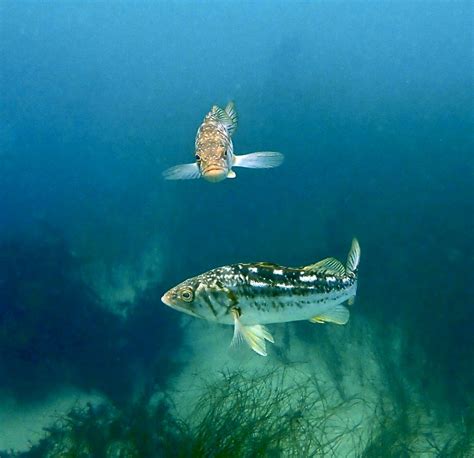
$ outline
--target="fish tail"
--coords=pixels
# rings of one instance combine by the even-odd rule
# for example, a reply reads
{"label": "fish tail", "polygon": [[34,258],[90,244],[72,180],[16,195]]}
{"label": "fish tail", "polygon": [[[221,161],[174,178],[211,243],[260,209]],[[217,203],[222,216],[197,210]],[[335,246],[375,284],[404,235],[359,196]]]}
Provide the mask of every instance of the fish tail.
{"label": "fish tail", "polygon": [[357,275],[358,266],[360,261],[360,252],[361,254],[360,246],[357,239],[353,238],[350,250],[349,251],[346,264],[346,273],[351,274]]}

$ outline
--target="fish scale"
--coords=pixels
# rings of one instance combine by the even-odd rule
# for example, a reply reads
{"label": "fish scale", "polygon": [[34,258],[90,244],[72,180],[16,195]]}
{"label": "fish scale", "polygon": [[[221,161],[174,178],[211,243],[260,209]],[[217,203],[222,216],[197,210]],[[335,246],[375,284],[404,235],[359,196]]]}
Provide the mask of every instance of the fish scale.
{"label": "fish scale", "polygon": [[236,174],[233,167],[256,168],[271,168],[279,166],[283,160],[283,156],[280,152],[263,151],[241,155],[235,155],[233,143],[231,138],[237,127],[237,114],[233,102],[229,102],[224,109],[214,105],[211,110],[205,117],[198,129],[195,140],[195,163],[182,164],[169,168],[162,173],[165,179],[174,180],[197,179],[201,177],[210,182],[218,182],[228,178],[235,178]]}
{"label": "fish scale", "polygon": [[[238,299],[237,305],[241,308],[242,318],[242,324],[264,324],[308,319],[308,312],[316,315],[335,301],[342,302],[354,296],[356,287],[356,277],[352,274],[338,277],[326,273],[319,276],[309,274],[304,270],[275,265],[271,267],[262,267],[257,264],[236,265],[230,266],[233,272],[233,278],[228,280],[228,287]],[[309,281],[302,280],[310,277]]]}
{"label": "fish scale", "polygon": [[287,267],[265,262],[246,264],[241,263],[220,267],[184,281],[170,290],[162,297],[162,301],[167,305],[190,315],[218,323],[234,325],[234,342],[243,339],[260,355],[266,355],[265,341],[273,342],[273,337],[263,325],[267,324],[306,320],[316,323],[325,323],[346,324],[349,318],[349,310],[342,304],[346,301],[352,302],[357,292],[357,273],[360,256],[360,246],[354,238],[345,266],[333,258],[327,258],[312,265],[301,267]]}

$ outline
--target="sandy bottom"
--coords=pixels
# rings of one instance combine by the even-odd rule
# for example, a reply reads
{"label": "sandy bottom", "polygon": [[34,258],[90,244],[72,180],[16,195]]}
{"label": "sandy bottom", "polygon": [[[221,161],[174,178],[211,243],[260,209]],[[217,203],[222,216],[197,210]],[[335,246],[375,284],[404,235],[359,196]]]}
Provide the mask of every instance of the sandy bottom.
{"label": "sandy bottom", "polygon": [[[327,456],[357,456],[380,435],[381,427],[390,433],[391,429],[399,433],[397,419],[402,417],[409,440],[411,452],[417,456],[434,456],[432,444],[442,445],[459,434],[456,425],[442,424],[434,413],[439,406],[427,403],[422,388],[406,378],[399,351],[400,339],[395,332],[387,333],[382,347],[379,333],[375,333],[371,323],[358,317],[345,326],[311,324],[304,322],[267,326],[275,340],[275,345],[267,343],[268,357],[263,357],[255,353],[244,343],[234,347],[230,346],[233,331],[231,326],[222,326],[183,316],[182,322],[184,342],[175,352],[175,357],[182,365],[182,370],[169,380],[167,396],[171,401],[174,415],[192,425],[199,421],[195,406],[212,384],[221,381],[223,374],[242,373],[247,380],[254,380],[260,385],[253,392],[254,407],[246,407],[257,411],[259,405],[269,405],[268,400],[275,388],[285,393],[295,393],[285,397],[286,405],[280,405],[277,416],[285,416],[297,406],[308,419],[314,414],[320,431],[324,430],[324,441],[332,446]],[[25,450],[43,437],[43,429],[54,422],[73,407],[90,403],[95,405],[105,400],[98,393],[85,393],[73,388],[65,388],[36,403],[19,403],[6,394],[0,395],[0,450]],[[231,385],[225,388],[224,406],[240,388]],[[301,390],[295,390],[294,386],[307,388],[302,404]],[[239,384],[241,379],[228,377],[230,381]],[[158,391],[157,400],[164,394]],[[307,437],[314,435],[311,429]]]}
{"label": "sandy bottom", "polygon": [[[411,449],[419,456],[433,456],[423,451],[432,449],[425,439],[435,437],[438,443],[445,443],[455,432],[451,425],[440,425],[423,402],[420,388],[411,385],[405,377],[399,361],[399,340],[393,334],[388,345],[389,353],[378,347],[371,325],[363,319],[351,320],[350,324],[345,326],[311,324],[304,322],[267,326],[275,340],[275,345],[267,344],[268,356],[263,357],[255,353],[244,343],[231,348],[232,326],[218,325],[186,317],[182,318],[186,338],[184,348],[180,351],[184,369],[172,382],[173,400],[178,416],[192,422],[196,416],[195,405],[201,394],[215,381],[222,377],[222,372],[240,371],[250,376],[260,377],[262,396],[267,396],[267,382],[262,383],[261,375],[268,374],[273,386],[277,383],[284,389],[290,389],[296,385],[308,385],[315,379],[320,393],[324,393],[324,400],[307,398],[308,405],[305,409],[305,414],[311,415],[308,409],[315,408],[315,415],[319,415],[322,407],[329,412],[334,412],[325,424],[325,439],[334,444],[331,449],[331,456],[357,456],[380,432],[379,426],[385,421],[389,423],[405,413],[414,428],[410,441]],[[288,403],[295,405],[300,401],[288,399]],[[408,402],[400,402],[400,394]]]}
{"label": "sandy bottom", "polygon": [[24,451],[29,449],[30,444],[39,441],[44,435],[43,428],[50,426],[62,415],[69,411],[72,407],[77,406],[84,405],[88,403],[95,405],[102,402],[103,398],[98,393],[85,393],[72,388],[64,388],[53,393],[46,398],[40,401],[23,403],[15,401],[14,399],[6,394],[0,394],[0,450],[7,450]]}

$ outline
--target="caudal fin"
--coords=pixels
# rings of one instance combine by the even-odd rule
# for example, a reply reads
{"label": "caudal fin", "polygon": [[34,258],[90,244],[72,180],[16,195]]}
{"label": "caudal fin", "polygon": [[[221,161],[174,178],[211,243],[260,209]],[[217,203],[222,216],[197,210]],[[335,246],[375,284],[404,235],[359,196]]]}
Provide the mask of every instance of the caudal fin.
{"label": "caudal fin", "polygon": [[346,265],[346,273],[351,273],[356,274],[360,260],[360,252],[361,254],[360,246],[357,239],[353,238],[350,250],[348,254]]}
{"label": "caudal fin", "polygon": [[266,151],[264,152],[258,152],[242,155],[234,155],[234,166],[248,168],[271,168],[279,166],[283,162],[284,158],[283,154],[276,152],[272,152]]}

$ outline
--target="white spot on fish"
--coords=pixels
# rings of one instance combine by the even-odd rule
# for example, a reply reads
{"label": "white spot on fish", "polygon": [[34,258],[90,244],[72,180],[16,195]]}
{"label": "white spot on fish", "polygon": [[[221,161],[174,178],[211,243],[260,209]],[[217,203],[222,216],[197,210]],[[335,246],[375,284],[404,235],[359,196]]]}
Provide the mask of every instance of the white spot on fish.
{"label": "white spot on fish", "polygon": [[286,289],[290,289],[294,288],[294,285],[282,283],[276,283],[275,286],[281,288]]}
{"label": "white spot on fish", "polygon": [[329,282],[333,282],[336,281],[336,278],[332,276],[328,276],[327,278],[326,276],[326,280]]}
{"label": "white spot on fish", "polygon": [[251,286],[260,287],[264,287],[268,285],[264,282],[257,281],[251,280],[249,282]]}
{"label": "white spot on fish", "polygon": [[299,279],[304,282],[311,282],[316,280],[317,278],[317,276],[315,275],[312,275],[308,276],[300,276],[300,278]]}
{"label": "white spot on fish", "polygon": [[283,270],[279,269],[274,269],[273,272],[276,275],[283,275]]}
{"label": "white spot on fish", "polygon": [[258,268],[254,267],[250,267],[249,270],[249,271],[253,273],[257,273],[258,272]]}

